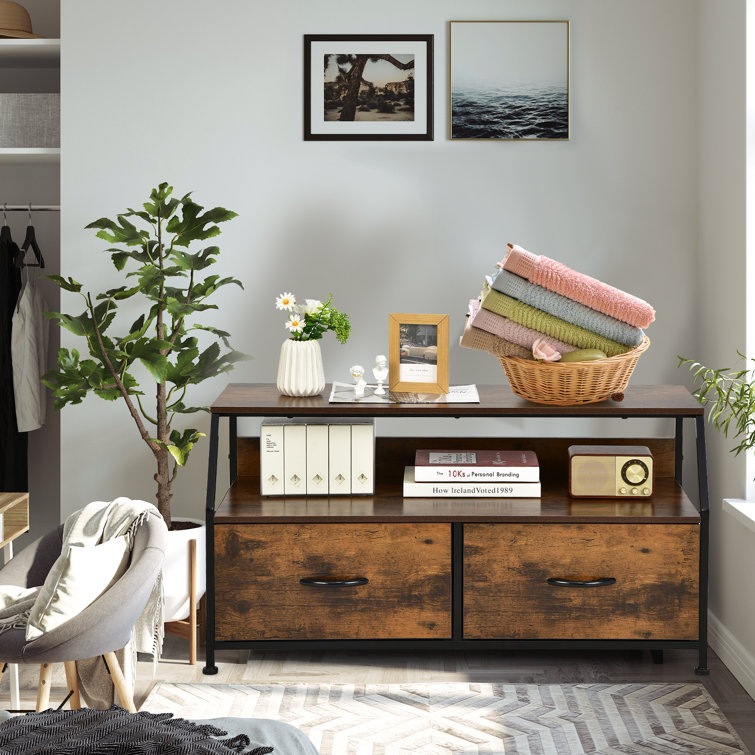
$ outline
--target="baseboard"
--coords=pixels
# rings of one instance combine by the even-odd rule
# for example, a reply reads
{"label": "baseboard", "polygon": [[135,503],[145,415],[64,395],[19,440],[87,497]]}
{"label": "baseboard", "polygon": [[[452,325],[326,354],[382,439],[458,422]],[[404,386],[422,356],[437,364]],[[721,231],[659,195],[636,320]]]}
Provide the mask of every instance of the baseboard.
{"label": "baseboard", "polygon": [[753,699],[755,699],[755,658],[721,622],[714,614],[708,613],[708,633],[709,645]]}

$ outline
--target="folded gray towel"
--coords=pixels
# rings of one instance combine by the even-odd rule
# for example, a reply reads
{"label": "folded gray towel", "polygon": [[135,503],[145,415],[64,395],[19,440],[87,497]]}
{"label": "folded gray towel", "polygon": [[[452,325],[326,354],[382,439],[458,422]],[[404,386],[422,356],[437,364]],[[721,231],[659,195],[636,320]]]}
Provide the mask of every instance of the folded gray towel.
{"label": "folded gray towel", "polygon": [[639,345],[645,335],[642,330],[552,291],[532,283],[521,277],[501,268],[490,280],[492,287],[499,292],[516,299],[535,308],[573,324],[622,344],[633,347]]}

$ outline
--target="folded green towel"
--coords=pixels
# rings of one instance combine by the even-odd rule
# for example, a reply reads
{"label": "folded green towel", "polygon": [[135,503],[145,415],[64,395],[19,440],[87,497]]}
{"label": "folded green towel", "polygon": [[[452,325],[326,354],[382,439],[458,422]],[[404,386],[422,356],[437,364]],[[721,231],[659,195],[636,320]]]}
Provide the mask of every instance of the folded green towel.
{"label": "folded green towel", "polygon": [[630,350],[627,346],[572,324],[521,302],[492,289],[486,281],[481,296],[481,303],[483,308],[544,334],[580,348],[592,348],[601,350],[609,357],[624,353]]}

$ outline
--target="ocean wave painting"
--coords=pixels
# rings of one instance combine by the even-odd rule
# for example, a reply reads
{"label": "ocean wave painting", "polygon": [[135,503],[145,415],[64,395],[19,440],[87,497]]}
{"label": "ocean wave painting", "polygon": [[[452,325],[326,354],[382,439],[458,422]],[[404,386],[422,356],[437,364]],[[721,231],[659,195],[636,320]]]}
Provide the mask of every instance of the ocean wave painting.
{"label": "ocean wave painting", "polygon": [[522,139],[568,139],[569,131],[568,93],[566,87],[547,87],[525,92],[508,92],[499,88],[469,89],[456,90],[452,91],[452,138],[467,139],[481,138]]}
{"label": "ocean wave painting", "polygon": [[569,140],[569,21],[451,21],[451,139],[478,139]]}

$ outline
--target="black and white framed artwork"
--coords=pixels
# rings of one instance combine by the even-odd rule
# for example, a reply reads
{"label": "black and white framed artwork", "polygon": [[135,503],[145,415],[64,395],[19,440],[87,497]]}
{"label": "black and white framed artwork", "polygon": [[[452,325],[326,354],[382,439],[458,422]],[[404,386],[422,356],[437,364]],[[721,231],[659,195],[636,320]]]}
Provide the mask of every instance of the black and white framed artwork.
{"label": "black and white framed artwork", "polygon": [[304,140],[431,140],[433,136],[433,35],[381,35],[304,35]]}
{"label": "black and white framed artwork", "polygon": [[452,139],[565,140],[569,139],[569,21],[450,21],[450,133]]}

